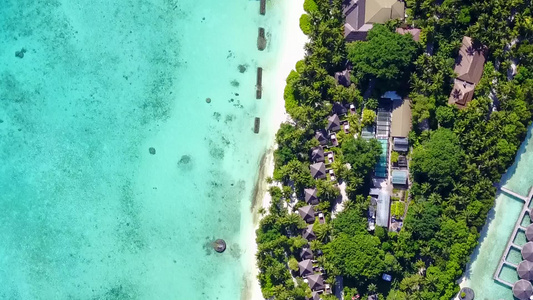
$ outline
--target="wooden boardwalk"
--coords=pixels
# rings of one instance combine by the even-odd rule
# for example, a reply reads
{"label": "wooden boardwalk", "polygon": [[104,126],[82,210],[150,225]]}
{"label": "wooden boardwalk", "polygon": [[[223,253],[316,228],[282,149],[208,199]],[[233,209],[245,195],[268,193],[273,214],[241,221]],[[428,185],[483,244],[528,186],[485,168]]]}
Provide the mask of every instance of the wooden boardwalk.
{"label": "wooden boardwalk", "polygon": [[500,273],[504,266],[508,266],[515,269],[517,268],[517,265],[510,262],[506,260],[511,249],[514,248],[520,251],[522,248],[521,246],[514,243],[518,231],[523,231],[527,230],[521,225],[522,221],[525,216],[530,214],[530,204],[532,200],[533,196],[533,187],[530,188],[527,198],[504,187],[500,187],[500,191],[508,195],[520,200],[524,202],[522,210],[516,222],[512,233],[505,248],[497,268],[494,273],[493,279],[501,284],[512,288],[513,284],[504,280],[500,278]]}

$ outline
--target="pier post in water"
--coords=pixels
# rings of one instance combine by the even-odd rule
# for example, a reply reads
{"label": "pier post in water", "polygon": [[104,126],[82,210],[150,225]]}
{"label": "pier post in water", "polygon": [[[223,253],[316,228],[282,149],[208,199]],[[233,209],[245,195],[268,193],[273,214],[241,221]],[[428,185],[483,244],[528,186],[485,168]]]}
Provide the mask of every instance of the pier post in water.
{"label": "pier post in water", "polygon": [[266,44],[267,42],[265,36],[265,29],[261,27],[260,27],[258,31],[258,35],[257,44],[258,50],[262,51],[266,48]]}
{"label": "pier post in water", "polygon": [[266,9],[266,0],[260,0],[260,13],[261,15],[265,15]]}
{"label": "pier post in water", "polygon": [[254,133],[257,133],[255,134],[259,133],[260,125],[260,118],[258,117],[255,118],[254,127]]}
{"label": "pier post in water", "polygon": [[262,69],[263,68],[259,67],[257,69],[257,73],[256,90],[256,99],[261,99],[262,95]]}

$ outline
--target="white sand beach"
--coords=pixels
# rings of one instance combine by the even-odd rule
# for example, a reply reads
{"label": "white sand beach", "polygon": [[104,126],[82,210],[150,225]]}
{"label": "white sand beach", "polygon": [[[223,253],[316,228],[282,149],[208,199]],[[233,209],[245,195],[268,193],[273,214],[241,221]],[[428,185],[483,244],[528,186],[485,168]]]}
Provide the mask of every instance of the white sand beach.
{"label": "white sand beach", "polygon": [[[303,0],[293,0],[289,1],[277,1],[271,4],[277,5],[275,8],[266,6],[268,15],[268,8],[281,10],[283,15],[284,29],[283,38],[279,47],[281,47],[280,56],[278,57],[273,70],[269,72],[265,72],[264,79],[265,86],[272,86],[272,90],[265,93],[275,93],[272,98],[275,102],[272,117],[268,122],[269,130],[276,132],[282,122],[286,121],[288,116],[285,111],[283,95],[286,83],[285,80],[291,70],[295,68],[296,62],[304,58],[304,45],[308,40],[307,36],[303,34],[299,27],[299,18],[305,12],[303,9]],[[256,266],[256,261],[255,254],[257,251],[257,245],[255,241],[255,231],[258,226],[260,218],[258,211],[262,207],[266,209],[270,204],[270,196],[268,192],[269,185],[264,181],[268,176],[272,176],[274,168],[274,162],[273,153],[276,146],[273,139],[270,146],[263,161],[262,174],[259,174],[257,189],[257,199],[255,199],[256,206],[253,208],[254,220],[254,229],[247,238],[250,248],[246,254],[248,257],[248,266]],[[258,268],[253,268],[248,275],[247,282],[248,291],[246,300],[256,300],[263,299],[258,280],[257,281]]]}

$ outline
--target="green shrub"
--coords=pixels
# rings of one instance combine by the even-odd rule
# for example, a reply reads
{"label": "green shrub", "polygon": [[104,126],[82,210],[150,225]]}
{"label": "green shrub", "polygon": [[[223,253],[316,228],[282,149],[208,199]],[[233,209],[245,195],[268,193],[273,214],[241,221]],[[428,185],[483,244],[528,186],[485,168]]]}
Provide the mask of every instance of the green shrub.
{"label": "green shrub", "polygon": [[309,35],[311,34],[312,30],[311,24],[310,21],[310,16],[307,14],[302,14],[299,21],[300,28],[304,34]]}
{"label": "green shrub", "polygon": [[376,117],[377,116],[375,111],[371,110],[365,108],[363,111],[362,120],[362,124],[365,126],[374,124]]}
{"label": "green shrub", "polygon": [[302,73],[304,70],[305,63],[304,59],[300,60],[296,63],[296,70],[298,73]]}
{"label": "green shrub", "polygon": [[303,6],[305,11],[309,13],[314,12],[318,12],[318,6],[314,0],[305,0]]}
{"label": "green shrub", "polygon": [[294,271],[298,271],[299,270],[298,261],[293,257],[291,257],[288,262],[289,268]]}

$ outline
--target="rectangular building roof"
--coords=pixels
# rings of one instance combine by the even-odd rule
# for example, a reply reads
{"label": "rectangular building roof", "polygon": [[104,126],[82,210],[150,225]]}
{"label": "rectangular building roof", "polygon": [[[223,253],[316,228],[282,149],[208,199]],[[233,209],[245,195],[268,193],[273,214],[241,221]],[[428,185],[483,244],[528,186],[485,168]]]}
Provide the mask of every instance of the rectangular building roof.
{"label": "rectangular building roof", "polygon": [[407,180],[408,174],[406,170],[393,170],[392,173],[392,183],[394,184],[398,184],[403,185],[407,184]]}
{"label": "rectangular building roof", "polygon": [[407,137],[411,129],[411,112],[410,101],[411,100],[407,99],[402,100],[397,100],[393,102],[393,106],[391,126],[391,137]]}
{"label": "rectangular building roof", "polygon": [[479,82],[482,76],[485,60],[485,48],[479,45],[475,45],[470,37],[465,36],[462,41],[462,45],[459,51],[459,54],[456,60],[456,65],[454,71],[458,74],[457,78],[467,82],[475,84]]}
{"label": "rectangular building roof", "polygon": [[376,214],[376,223],[378,226],[387,227],[389,226],[390,206],[390,196],[387,192],[382,192],[378,197],[377,203]]}
{"label": "rectangular building roof", "polygon": [[399,152],[407,152],[409,149],[408,139],[407,138],[399,137],[395,137],[393,140],[393,150]]}

